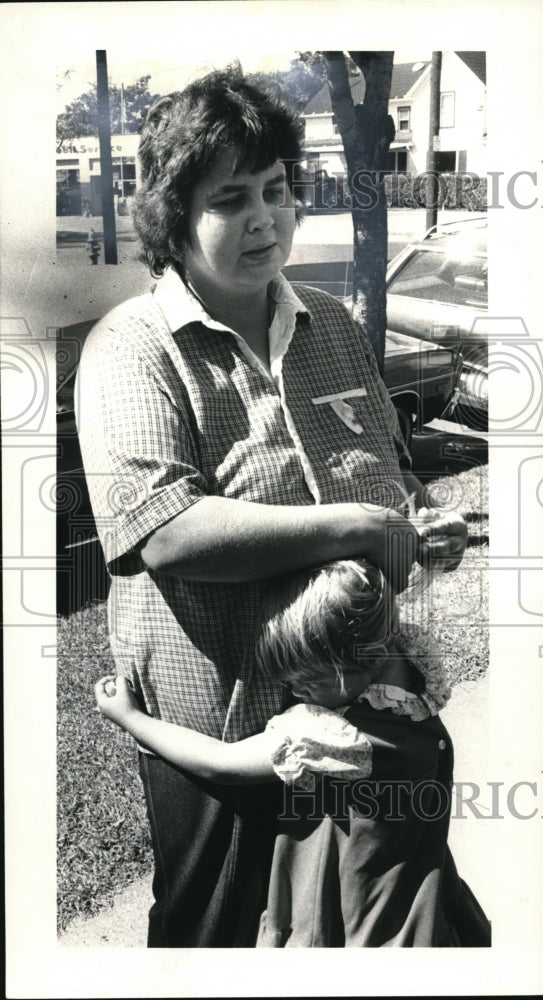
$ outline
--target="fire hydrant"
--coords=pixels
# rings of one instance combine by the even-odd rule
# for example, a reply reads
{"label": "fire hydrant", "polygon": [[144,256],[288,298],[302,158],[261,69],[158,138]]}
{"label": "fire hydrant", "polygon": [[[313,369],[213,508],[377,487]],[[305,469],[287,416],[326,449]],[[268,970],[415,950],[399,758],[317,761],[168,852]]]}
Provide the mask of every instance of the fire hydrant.
{"label": "fire hydrant", "polygon": [[92,265],[97,265],[101,247],[99,241],[96,237],[93,229],[89,229],[86,246],[90,259]]}

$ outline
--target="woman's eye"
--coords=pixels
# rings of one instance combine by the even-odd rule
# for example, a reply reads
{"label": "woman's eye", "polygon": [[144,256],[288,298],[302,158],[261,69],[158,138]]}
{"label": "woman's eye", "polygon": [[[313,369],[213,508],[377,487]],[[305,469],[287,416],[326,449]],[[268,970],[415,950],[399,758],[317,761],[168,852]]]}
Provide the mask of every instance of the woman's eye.
{"label": "woman's eye", "polygon": [[279,203],[283,201],[285,196],[285,190],[283,186],[271,188],[266,190],[265,196],[268,200],[274,203]]}
{"label": "woman's eye", "polygon": [[236,195],[220,201],[215,203],[213,207],[218,210],[238,207],[242,205],[243,200],[242,196]]}

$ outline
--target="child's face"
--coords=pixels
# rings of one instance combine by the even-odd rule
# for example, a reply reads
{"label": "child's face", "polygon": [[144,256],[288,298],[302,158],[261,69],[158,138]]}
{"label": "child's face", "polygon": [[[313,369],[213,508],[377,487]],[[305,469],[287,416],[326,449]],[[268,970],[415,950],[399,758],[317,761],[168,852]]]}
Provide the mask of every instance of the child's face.
{"label": "child's face", "polygon": [[356,699],[368,686],[371,681],[370,673],[359,666],[355,668],[343,667],[341,680],[331,667],[329,674],[317,673],[314,679],[291,679],[291,685],[292,693],[306,703],[320,705],[330,709],[334,709],[350,703]]}

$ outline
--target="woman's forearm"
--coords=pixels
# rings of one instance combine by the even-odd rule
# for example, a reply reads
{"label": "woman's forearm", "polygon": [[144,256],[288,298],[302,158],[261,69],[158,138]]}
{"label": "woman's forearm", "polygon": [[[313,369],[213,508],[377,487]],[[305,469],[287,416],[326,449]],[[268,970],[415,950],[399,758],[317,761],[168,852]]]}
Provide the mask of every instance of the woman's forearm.
{"label": "woman's forearm", "polygon": [[[266,505],[217,497],[205,497],[154,532],[141,548],[142,557],[150,568],[196,580],[219,582],[242,582],[261,579],[330,560],[363,556],[394,575],[393,585],[399,590],[411,567],[414,530],[404,518],[392,511],[375,505],[354,503],[299,506]],[[394,553],[390,551],[392,533]]]}
{"label": "woman's forearm", "polygon": [[225,784],[255,782],[269,780],[276,777],[270,762],[270,744],[268,735],[263,733],[236,743],[227,743],[199,732],[153,718],[140,711],[134,710],[122,724],[138,743],[171,763],[207,780]]}

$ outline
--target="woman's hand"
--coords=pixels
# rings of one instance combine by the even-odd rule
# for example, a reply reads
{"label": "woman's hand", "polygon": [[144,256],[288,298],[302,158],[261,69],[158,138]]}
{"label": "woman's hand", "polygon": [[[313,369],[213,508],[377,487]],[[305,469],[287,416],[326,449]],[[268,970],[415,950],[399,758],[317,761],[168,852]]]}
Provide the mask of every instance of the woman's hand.
{"label": "woman's hand", "polygon": [[398,594],[404,591],[408,585],[410,572],[415,561],[419,561],[420,540],[416,525],[394,509],[382,508],[367,504],[359,504],[364,512],[367,523],[366,533],[361,540],[361,546],[358,555],[368,559],[381,569],[394,593]]}
{"label": "woman's hand", "polygon": [[125,730],[129,730],[131,722],[134,718],[134,713],[142,714],[141,709],[135,696],[129,680],[123,676],[107,675],[99,680],[95,686],[95,694],[98,708],[101,714]]}
{"label": "woman's hand", "polygon": [[430,568],[437,566],[445,572],[449,572],[456,569],[462,560],[467,543],[468,531],[466,523],[460,515],[453,511],[442,511],[438,508],[427,509],[422,507],[417,513],[417,526],[421,542],[420,549],[420,559],[421,565]]}
{"label": "woman's hand", "polygon": [[385,562],[383,568],[386,576],[393,590],[398,594],[402,593],[408,586],[410,573],[414,562],[420,561],[420,538],[416,528],[408,519],[393,510],[386,510],[386,534],[385,539],[386,551]]}

